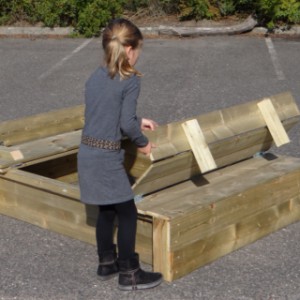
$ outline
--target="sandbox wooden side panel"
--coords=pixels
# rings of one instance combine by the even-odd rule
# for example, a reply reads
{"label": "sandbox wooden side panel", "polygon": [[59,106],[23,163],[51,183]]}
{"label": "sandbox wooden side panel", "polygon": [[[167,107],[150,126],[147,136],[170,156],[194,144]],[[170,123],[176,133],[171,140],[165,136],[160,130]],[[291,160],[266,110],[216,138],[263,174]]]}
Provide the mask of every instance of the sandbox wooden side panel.
{"label": "sandbox wooden side panel", "polygon": [[[201,205],[201,198],[206,198],[206,194],[211,192],[207,189],[203,188],[189,197],[189,201],[198,201],[199,205],[194,207],[194,211],[190,211],[185,214],[179,215],[172,220],[171,239],[171,246],[173,250],[188,245],[194,240],[200,237],[201,238],[212,235],[231,224],[235,224],[248,217],[264,211],[274,206],[277,206],[286,201],[295,197],[300,196],[299,186],[300,180],[300,168],[299,170],[285,174],[250,187],[246,187],[244,180],[247,180],[246,176],[240,176],[236,185],[245,186],[244,190],[239,189],[233,184],[230,188],[233,192],[231,196],[225,195],[225,189],[221,190],[220,185],[216,184],[214,186],[220,194],[224,192],[224,197],[217,199],[213,202]],[[224,180],[224,185],[231,184]],[[254,173],[248,172],[251,177]]]}
{"label": "sandbox wooden side panel", "polygon": [[45,190],[38,189],[33,186],[29,186],[21,183],[1,178],[0,185],[0,213],[7,215],[52,231],[56,232],[90,243],[95,243],[95,237],[94,228],[92,227],[95,216],[92,210],[88,210],[89,214],[87,218],[87,211],[84,205],[77,200],[64,197],[62,195],[50,193]]}
{"label": "sandbox wooden side panel", "polygon": [[[278,157],[271,155],[265,158],[257,157],[211,173],[196,182],[189,181],[148,196],[138,204],[140,211],[153,216],[157,224],[154,228],[154,259],[154,269],[163,273],[166,280],[171,281],[180,277],[208,263],[283,227],[300,220],[300,160],[296,158],[284,157]],[[159,249],[163,249],[161,254]]]}
{"label": "sandbox wooden side panel", "polygon": [[202,266],[239,248],[255,241],[275,231],[292,223],[300,220],[300,195],[299,190],[300,174],[300,170],[279,177],[238,194],[215,203],[215,205],[174,219],[171,223],[171,245],[170,247],[173,259],[171,280],[176,279]]}
{"label": "sandbox wooden side panel", "polygon": [[[95,245],[95,226],[98,210],[96,206],[82,204],[79,200],[79,191],[77,187],[18,170],[13,170],[4,176],[0,176],[0,214],[6,215],[58,233]],[[139,215],[138,218],[136,242],[136,250],[140,253],[140,257],[142,261],[149,264],[153,264],[153,253],[152,249],[153,245],[152,238],[152,218]],[[74,198],[63,195],[67,193],[76,197]],[[115,234],[118,232],[116,228]]]}
{"label": "sandbox wooden side panel", "polygon": [[174,258],[172,268],[172,274],[171,281],[181,277],[200,267],[253,242],[269,234],[300,220],[300,200],[298,196],[280,204],[272,206],[264,211],[258,213],[245,218],[234,224],[229,225],[225,228],[211,235],[195,241],[184,247],[173,252],[172,253]]}

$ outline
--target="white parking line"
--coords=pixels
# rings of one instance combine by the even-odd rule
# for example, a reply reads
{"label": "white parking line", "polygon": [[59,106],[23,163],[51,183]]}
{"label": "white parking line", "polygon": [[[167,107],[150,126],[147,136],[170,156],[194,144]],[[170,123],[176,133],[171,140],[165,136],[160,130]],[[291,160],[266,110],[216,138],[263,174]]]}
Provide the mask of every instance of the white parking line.
{"label": "white parking line", "polygon": [[87,40],[75,49],[68,55],[63,58],[57,63],[54,65],[49,69],[38,77],[39,81],[40,80],[44,79],[50,75],[56,70],[59,68],[68,60],[75,54],[77,53],[88,45],[93,39],[92,37],[91,39]]}
{"label": "white parking line", "polygon": [[270,54],[273,65],[277,76],[278,80],[284,80],[286,79],[281,67],[274,45],[271,38],[267,38],[265,39],[268,49],[268,50]]}

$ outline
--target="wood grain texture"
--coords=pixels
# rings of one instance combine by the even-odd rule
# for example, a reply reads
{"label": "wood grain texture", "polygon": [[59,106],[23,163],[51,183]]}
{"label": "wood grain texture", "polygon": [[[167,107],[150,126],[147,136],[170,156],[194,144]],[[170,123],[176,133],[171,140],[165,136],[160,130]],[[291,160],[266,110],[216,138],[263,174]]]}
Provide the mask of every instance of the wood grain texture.
{"label": "wood grain texture", "polygon": [[264,99],[264,100],[260,102],[257,104],[265,120],[267,126],[270,131],[270,132],[277,147],[279,147],[285,144],[290,142],[290,140],[285,130],[275,109],[270,99]]}
{"label": "wood grain texture", "polygon": [[209,148],[205,140],[205,138],[197,120],[193,119],[182,123],[182,126],[184,130],[189,143],[191,147],[192,152],[194,155],[202,174],[203,173],[213,170],[217,168],[216,164]]}
{"label": "wood grain texture", "polygon": [[7,146],[15,145],[30,141],[63,133],[77,130],[82,128],[84,123],[84,106],[82,105],[72,107],[56,110],[39,114],[14,120],[10,120],[0,123],[0,144]]}
{"label": "wood grain texture", "polygon": [[[126,169],[135,180],[133,186],[134,192],[144,195],[143,200],[137,203],[138,215],[137,241],[136,248],[142,260],[153,265],[154,270],[162,272],[167,281],[175,280],[201,266],[254,241],[293,222],[300,220],[300,158],[278,157],[270,154],[252,157],[258,152],[264,152],[270,148],[273,142],[273,137],[266,125],[266,119],[260,111],[258,101],[251,102],[192,118],[199,124],[203,134],[203,138],[217,166],[213,171],[200,171],[191,146],[182,127],[182,121],[161,126],[155,131],[146,133],[150,140],[158,145],[149,157],[137,153],[137,149],[126,139],[122,144],[126,151],[125,162]],[[0,125],[1,144],[0,149],[0,213],[64,234],[83,241],[95,244],[95,224],[97,216],[97,208],[80,203],[77,169],[77,152],[80,141],[82,122],[82,108],[75,108],[74,117],[67,125],[60,128],[62,123],[67,122],[66,110],[56,116],[53,124],[53,114],[40,116]],[[299,121],[299,112],[291,93],[284,93],[270,98],[280,123],[287,132]],[[21,136],[23,121],[33,121],[31,128],[28,126],[24,140]],[[278,128],[278,121],[274,128]]]}

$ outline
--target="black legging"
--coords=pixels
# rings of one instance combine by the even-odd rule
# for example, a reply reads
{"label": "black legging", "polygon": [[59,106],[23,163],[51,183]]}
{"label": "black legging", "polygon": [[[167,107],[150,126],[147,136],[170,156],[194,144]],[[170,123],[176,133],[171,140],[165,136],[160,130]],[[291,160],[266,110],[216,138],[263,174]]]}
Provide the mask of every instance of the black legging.
{"label": "black legging", "polygon": [[118,204],[110,205],[103,205],[99,206],[99,213],[97,221],[96,230],[96,235],[98,251],[99,256],[105,251],[109,251],[113,246],[113,242],[114,220],[117,215],[118,221],[118,233],[117,237],[118,251],[119,260],[120,259],[124,260],[130,258],[134,254],[135,250],[136,229],[137,223],[137,211],[134,200],[130,200],[130,201]]}

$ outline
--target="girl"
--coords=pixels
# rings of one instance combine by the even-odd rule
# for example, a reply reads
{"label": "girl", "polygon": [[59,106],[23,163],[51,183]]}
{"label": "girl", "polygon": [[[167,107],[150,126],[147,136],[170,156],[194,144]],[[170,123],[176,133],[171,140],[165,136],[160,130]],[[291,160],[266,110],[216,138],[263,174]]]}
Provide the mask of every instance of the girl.
{"label": "girl", "polygon": [[[157,125],[154,121],[147,119],[138,119],[136,115],[136,107],[140,89],[140,74],[134,67],[138,59],[142,45],[143,38],[139,29],[129,21],[124,19],[118,19],[109,23],[103,33],[102,42],[105,65],[97,69],[87,81],[85,95],[85,123],[78,155],[78,166],[79,182],[82,202],[99,206],[99,213],[96,226],[96,237],[99,260],[99,264],[97,273],[102,280],[106,280],[119,273],[119,286],[120,290],[143,289],[154,287],[160,284],[163,279],[161,273],[145,272],[140,268],[138,255],[135,251],[135,243],[137,219],[137,210],[133,198],[134,197],[129,180],[123,165],[123,151],[120,147],[121,138],[124,134],[137,146],[139,151],[148,156],[153,146],[143,134],[142,130],[154,130]],[[118,232],[117,236],[118,252],[118,260],[116,253],[116,247],[113,243],[113,233],[115,216],[118,218]]]}

